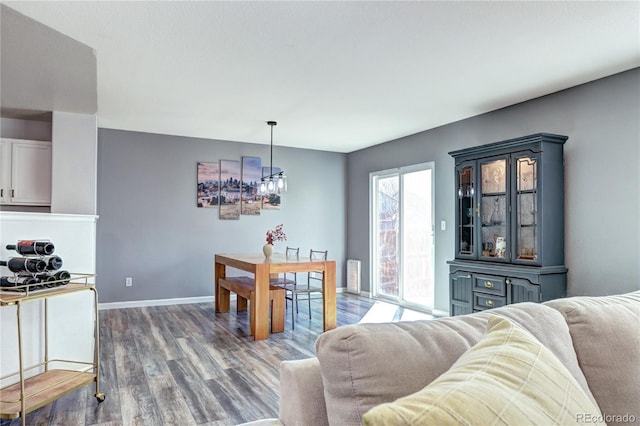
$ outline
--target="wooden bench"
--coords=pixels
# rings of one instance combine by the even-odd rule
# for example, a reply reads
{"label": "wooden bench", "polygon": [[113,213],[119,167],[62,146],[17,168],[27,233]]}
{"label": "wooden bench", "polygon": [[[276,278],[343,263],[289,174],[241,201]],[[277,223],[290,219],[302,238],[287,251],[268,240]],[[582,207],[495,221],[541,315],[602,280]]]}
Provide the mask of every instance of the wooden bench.
{"label": "wooden bench", "polygon": [[[249,313],[250,329],[251,336],[255,334],[255,314],[253,311],[254,307],[255,283],[253,277],[244,276],[240,277],[228,277],[219,279],[217,299],[219,297],[219,312],[228,312],[230,307],[230,291],[237,295],[236,307],[238,312],[247,311],[247,301],[249,301],[251,309]],[[271,307],[271,333],[283,332],[285,327],[285,290],[281,287],[269,285],[269,299]]]}

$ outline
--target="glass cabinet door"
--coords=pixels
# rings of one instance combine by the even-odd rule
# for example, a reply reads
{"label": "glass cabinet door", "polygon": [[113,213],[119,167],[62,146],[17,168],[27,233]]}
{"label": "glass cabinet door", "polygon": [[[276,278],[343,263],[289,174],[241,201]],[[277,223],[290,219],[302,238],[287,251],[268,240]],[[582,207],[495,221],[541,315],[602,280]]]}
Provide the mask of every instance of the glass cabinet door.
{"label": "glass cabinet door", "polygon": [[514,258],[519,261],[530,262],[537,262],[538,258],[538,243],[539,239],[538,230],[538,167],[538,162],[537,157],[527,156],[515,158],[515,172],[516,176],[515,183],[516,185],[515,198],[515,230],[516,234],[515,243],[517,245]]}
{"label": "glass cabinet door", "polygon": [[457,168],[457,200],[458,204],[456,221],[457,231],[456,251],[459,257],[474,257],[476,243],[475,239],[476,235],[475,227],[476,223],[475,196],[475,185],[474,181],[475,175],[475,167],[471,164],[463,164]]}
{"label": "glass cabinet door", "polygon": [[508,194],[507,157],[500,157],[479,161],[480,175],[480,195],[479,200],[481,227],[481,245],[480,258],[496,261],[506,261],[510,259],[509,234],[507,236],[509,212]]}

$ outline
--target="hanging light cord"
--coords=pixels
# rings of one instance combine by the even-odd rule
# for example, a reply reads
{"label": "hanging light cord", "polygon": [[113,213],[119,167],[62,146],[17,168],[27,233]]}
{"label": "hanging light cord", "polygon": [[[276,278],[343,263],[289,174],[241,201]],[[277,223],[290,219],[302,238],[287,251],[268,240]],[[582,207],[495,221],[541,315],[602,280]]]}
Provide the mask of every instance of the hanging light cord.
{"label": "hanging light cord", "polygon": [[[278,193],[282,190],[287,191],[286,177],[282,170],[274,174],[273,169],[273,127],[278,123],[275,121],[267,121],[267,124],[271,127],[270,134],[270,157],[269,176],[263,176],[261,179],[261,193],[265,193],[267,191],[270,193]],[[274,180],[274,175],[278,175],[277,181],[275,178]]]}
{"label": "hanging light cord", "polygon": [[269,124],[271,129],[270,148],[270,179],[273,175],[272,159],[273,157],[273,128],[277,123],[274,121],[269,121],[268,124]]}

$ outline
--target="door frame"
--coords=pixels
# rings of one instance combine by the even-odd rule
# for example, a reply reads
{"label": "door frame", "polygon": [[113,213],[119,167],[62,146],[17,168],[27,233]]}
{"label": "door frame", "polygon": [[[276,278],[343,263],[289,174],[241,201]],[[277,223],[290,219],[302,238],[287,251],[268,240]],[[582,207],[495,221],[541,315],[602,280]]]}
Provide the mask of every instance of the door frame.
{"label": "door frame", "polygon": [[[427,170],[431,170],[431,240],[432,246],[431,267],[433,284],[434,300],[435,306],[435,161],[429,161],[422,163],[390,169],[383,170],[369,173],[369,265],[370,287],[370,297],[378,300],[385,301],[404,307],[423,312],[431,313],[436,307],[417,304],[406,301],[403,296],[404,291],[403,286],[403,238],[402,231],[404,227],[404,215],[402,211],[403,196],[403,174]],[[376,211],[377,199],[377,180],[384,177],[399,176],[399,202],[400,206],[398,250],[401,264],[398,273],[398,297],[377,294],[378,266],[375,256],[378,239],[376,228],[376,219],[372,215]]]}

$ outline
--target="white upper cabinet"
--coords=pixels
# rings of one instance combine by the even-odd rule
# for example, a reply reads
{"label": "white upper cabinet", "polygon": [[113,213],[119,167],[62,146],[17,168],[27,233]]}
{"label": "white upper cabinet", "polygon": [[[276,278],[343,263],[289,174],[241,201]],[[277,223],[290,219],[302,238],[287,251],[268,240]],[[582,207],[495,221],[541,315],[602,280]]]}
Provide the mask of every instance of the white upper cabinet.
{"label": "white upper cabinet", "polygon": [[13,205],[48,206],[51,204],[51,142],[1,138],[0,143],[0,204]]}

